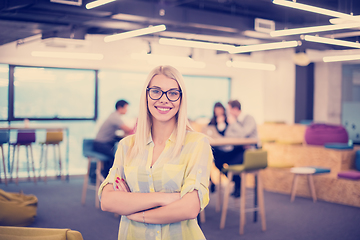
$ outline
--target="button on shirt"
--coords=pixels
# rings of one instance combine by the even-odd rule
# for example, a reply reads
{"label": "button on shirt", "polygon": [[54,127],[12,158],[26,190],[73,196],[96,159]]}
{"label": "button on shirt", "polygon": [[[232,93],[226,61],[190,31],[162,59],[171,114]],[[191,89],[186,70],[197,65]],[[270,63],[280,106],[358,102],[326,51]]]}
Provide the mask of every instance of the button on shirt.
{"label": "button on shirt", "polygon": [[[116,154],[114,164],[105,180],[100,187],[99,192],[100,197],[104,186],[109,183],[114,183],[117,176],[123,178],[129,186],[131,192],[139,192],[143,193],[156,192],[168,192],[166,193],[180,192],[182,197],[187,193],[197,189],[200,202],[201,210],[205,208],[209,201],[209,193],[208,188],[211,165],[213,160],[212,151],[207,137],[203,134],[196,132],[187,132],[182,150],[176,157],[170,156],[175,145],[175,136],[171,135],[167,141],[163,151],[153,166],[151,166],[154,144],[150,136],[144,152],[130,161],[125,160],[129,147],[133,145],[135,139],[134,135],[129,136],[120,141]],[[168,224],[147,224],[130,220],[125,216],[121,216],[118,239],[120,240],[139,239],[168,239],[174,240],[205,239],[203,234],[197,223],[197,219],[185,220],[180,222]]]}

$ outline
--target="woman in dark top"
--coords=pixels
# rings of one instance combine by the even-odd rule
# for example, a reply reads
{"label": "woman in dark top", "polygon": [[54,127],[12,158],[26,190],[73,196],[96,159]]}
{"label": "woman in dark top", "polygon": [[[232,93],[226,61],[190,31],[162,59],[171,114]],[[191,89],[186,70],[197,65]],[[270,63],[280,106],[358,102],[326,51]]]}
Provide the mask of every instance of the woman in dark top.
{"label": "woman in dark top", "polygon": [[216,102],[214,106],[213,115],[213,116],[209,124],[210,125],[214,125],[219,133],[220,134],[223,136],[228,125],[226,117],[225,107],[219,102]]}
{"label": "woman in dark top", "polygon": [[[220,102],[216,102],[214,106],[213,112],[213,116],[209,124],[207,125],[214,125],[219,134],[220,134],[223,136],[224,136],[226,129],[228,125],[226,117],[226,112],[225,108]],[[215,184],[210,180],[211,184],[210,185],[210,191],[213,192],[215,191]],[[214,152],[218,152],[217,151],[214,146],[213,150]]]}

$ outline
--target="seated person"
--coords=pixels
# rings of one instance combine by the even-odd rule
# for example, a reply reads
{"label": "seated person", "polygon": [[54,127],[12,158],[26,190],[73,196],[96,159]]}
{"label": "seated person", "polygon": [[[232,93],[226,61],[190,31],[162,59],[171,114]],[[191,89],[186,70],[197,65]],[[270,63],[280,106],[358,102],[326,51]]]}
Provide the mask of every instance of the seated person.
{"label": "seated person", "polygon": [[124,100],[118,100],[115,106],[116,110],[110,114],[101,126],[96,136],[94,141],[93,150],[106,155],[109,156],[109,161],[104,162],[104,167],[102,173],[103,177],[107,175],[109,170],[113,164],[115,150],[114,148],[115,144],[123,138],[116,135],[116,131],[120,130],[124,131],[126,135],[131,133],[133,129],[127,126],[122,119],[122,115],[126,114],[129,103]]}
{"label": "seated person", "polygon": [[[228,137],[249,138],[253,138],[258,139],[257,125],[255,119],[251,115],[245,114],[241,114],[241,105],[239,101],[238,100],[228,101],[228,105],[227,112],[228,112],[227,119],[229,125],[226,131],[225,136]],[[249,147],[251,146],[246,146]]]}
{"label": "seated person", "polygon": [[[216,102],[213,109],[213,116],[210,121],[209,126],[215,126],[217,132],[222,136],[224,136],[226,128],[227,128],[228,124],[226,117],[226,112],[225,108],[220,102]],[[215,184],[210,180],[211,184],[210,187],[210,191],[213,192],[215,191]],[[216,148],[218,147],[213,147]]]}
{"label": "seated person", "polygon": [[[228,125],[224,133],[224,137],[249,138],[254,138],[258,139],[257,128],[256,122],[253,117],[249,115],[245,115],[240,117],[241,113],[241,105],[239,101],[235,100],[228,102],[227,117],[227,121]],[[243,156],[245,149],[247,149],[256,146],[252,146],[236,146],[214,147],[213,152],[216,167],[221,171],[225,162],[229,165],[242,164],[243,162]],[[241,181],[240,176],[234,176],[233,180],[235,184],[234,192],[231,194],[235,197],[240,197],[240,189]]]}
{"label": "seated person", "polygon": [[213,115],[213,116],[209,124],[210,125],[214,125],[219,134],[220,134],[223,136],[224,136],[226,128],[227,128],[228,124],[226,117],[225,108],[220,102],[216,102],[214,106]]}

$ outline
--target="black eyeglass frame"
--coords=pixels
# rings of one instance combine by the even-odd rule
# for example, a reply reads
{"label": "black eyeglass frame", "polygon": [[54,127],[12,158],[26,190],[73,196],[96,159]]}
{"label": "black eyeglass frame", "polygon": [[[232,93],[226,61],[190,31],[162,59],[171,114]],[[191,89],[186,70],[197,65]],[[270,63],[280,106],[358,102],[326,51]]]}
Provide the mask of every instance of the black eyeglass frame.
{"label": "black eyeglass frame", "polygon": [[[151,89],[155,89],[161,91],[162,93],[159,98],[155,98],[157,99],[151,97],[149,92],[149,97],[153,100],[157,100],[161,99],[164,94],[165,94],[165,95],[169,101],[174,102],[178,101],[182,95],[182,91],[177,89],[171,89],[167,91],[162,91],[161,89],[157,88],[147,88],[148,93]],[[167,94],[170,91],[175,91],[179,92],[179,97],[175,100],[170,100]]]}

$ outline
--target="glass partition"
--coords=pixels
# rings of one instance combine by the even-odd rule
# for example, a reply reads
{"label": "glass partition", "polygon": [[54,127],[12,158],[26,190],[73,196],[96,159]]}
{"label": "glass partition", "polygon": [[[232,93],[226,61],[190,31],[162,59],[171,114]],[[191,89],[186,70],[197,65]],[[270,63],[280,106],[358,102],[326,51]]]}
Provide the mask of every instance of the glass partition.
{"label": "glass partition", "polygon": [[360,64],[344,64],[342,71],[342,110],[342,123],[345,127],[349,135],[349,139],[356,144],[360,144],[360,72],[359,67],[360,69]]}

